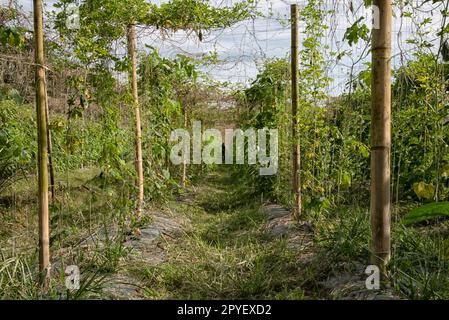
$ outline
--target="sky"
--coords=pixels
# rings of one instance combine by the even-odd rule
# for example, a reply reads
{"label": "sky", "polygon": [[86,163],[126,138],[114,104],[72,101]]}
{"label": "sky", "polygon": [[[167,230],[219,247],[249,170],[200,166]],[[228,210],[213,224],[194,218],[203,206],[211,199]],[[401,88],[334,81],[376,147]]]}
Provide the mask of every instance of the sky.
{"label": "sky", "polygon": [[[145,50],[145,45],[156,47],[162,56],[173,57],[180,53],[193,56],[216,52],[221,62],[217,65],[207,67],[203,70],[214,80],[247,85],[255,78],[265,58],[279,58],[288,57],[290,50],[290,3],[298,3],[300,8],[307,4],[305,0],[292,1],[284,0],[260,0],[257,8],[267,15],[271,12],[271,16],[240,22],[227,29],[211,31],[201,43],[195,36],[182,31],[163,35],[156,33],[140,33],[138,45],[141,50]],[[346,52],[344,57],[340,62],[333,61],[331,57],[327,56],[327,74],[334,80],[326,90],[332,95],[336,95],[345,90],[350,72],[357,73],[365,68],[365,63],[369,61],[370,56],[360,59],[367,45],[362,41],[350,48],[343,39],[346,29],[362,16],[370,17],[370,12],[362,6],[362,0],[326,0],[326,8],[336,11],[322,22],[330,27],[322,43],[329,46],[329,50],[339,53]],[[416,32],[410,18],[399,19],[396,7],[393,30],[393,67],[399,66],[402,61],[400,57],[410,59],[413,46],[405,41],[410,37],[414,37]],[[430,12],[421,14],[418,19],[424,19],[426,14],[433,16],[433,23],[429,26],[430,38],[434,35],[441,22],[438,12]],[[32,0],[18,0],[19,4],[27,10],[32,10]],[[231,5],[234,0],[211,0],[212,5]],[[47,10],[52,10],[52,4],[58,0],[43,0]],[[304,24],[300,23],[300,40],[303,36]],[[167,2],[165,0],[153,0],[153,3]],[[9,0],[0,0],[4,5]],[[349,10],[351,1],[353,10]]]}

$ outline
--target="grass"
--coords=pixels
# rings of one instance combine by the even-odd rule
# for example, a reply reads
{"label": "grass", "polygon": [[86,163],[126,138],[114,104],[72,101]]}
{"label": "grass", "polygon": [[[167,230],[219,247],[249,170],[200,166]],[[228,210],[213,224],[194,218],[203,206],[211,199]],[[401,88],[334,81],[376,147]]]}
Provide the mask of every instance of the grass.
{"label": "grass", "polygon": [[22,257],[6,257],[2,254],[0,261],[0,299],[27,299],[34,298],[39,296],[39,289],[36,284],[37,280],[30,268],[30,261]]}
{"label": "grass", "polygon": [[393,230],[393,258],[390,264],[390,268],[392,275],[392,282],[396,290],[405,297],[412,299],[449,299],[449,224],[445,223],[438,228],[421,227],[413,228],[397,225]]}
{"label": "grass", "polygon": [[[268,239],[261,230],[267,218],[261,211],[258,197],[253,197],[227,174],[220,172],[209,177],[196,191],[188,203],[174,203],[174,209],[185,213],[191,219],[191,228],[183,238],[168,245],[169,258],[167,262],[157,266],[135,266],[131,272],[145,283],[146,298],[155,299],[298,299],[333,298],[324,283],[331,275],[338,276],[343,274],[356,275],[360,273],[360,266],[370,265],[370,236],[369,211],[365,208],[349,206],[329,209],[323,214],[311,218],[315,229],[314,247],[312,257],[309,261],[303,262],[302,256],[305,252],[292,251],[284,240]],[[399,207],[394,209],[392,232],[393,258],[389,266],[391,285],[397,296],[407,299],[448,299],[449,275],[449,252],[448,223],[442,223],[439,228],[405,227],[400,216],[405,209]]]}
{"label": "grass", "polygon": [[260,209],[260,204],[239,188],[230,175],[221,173],[212,175],[201,185],[201,189],[189,196],[195,199],[190,205],[174,203],[174,210],[183,211],[191,219],[191,228],[183,238],[168,245],[169,261],[159,266],[137,266],[131,271],[145,283],[145,294],[147,298],[158,299],[304,299],[304,292],[300,286],[300,266],[293,251],[288,248],[284,240],[273,241],[264,236],[260,229],[266,220],[266,216]]}
{"label": "grass", "polygon": [[[391,285],[398,296],[407,299],[449,299],[449,234],[449,223],[444,221],[438,225],[411,227],[404,225],[399,216],[394,213],[392,228],[392,259],[389,266]],[[354,263],[369,264],[370,246],[369,213],[365,208],[347,207],[331,210],[325,215],[317,226],[317,242],[321,253],[315,267],[315,280],[319,279],[319,273],[353,272]],[[403,212],[402,208],[395,208],[393,212]]]}
{"label": "grass", "polygon": [[[260,209],[260,198],[230,173],[220,169],[208,174],[206,178],[184,192],[180,201],[169,202],[170,209],[184,214],[190,223],[183,237],[169,240],[164,244],[167,261],[153,266],[141,263],[124,264],[130,252],[123,244],[125,237],[133,227],[144,227],[152,221],[148,218],[137,222],[129,218],[133,210],[128,189],[111,184],[104,190],[96,169],[70,173],[59,183],[58,204],[52,207],[52,235],[51,244],[57,272],[52,280],[51,290],[44,294],[37,285],[36,217],[28,213],[34,212],[33,192],[34,180],[18,182],[13,193],[5,195],[0,202],[1,217],[0,226],[0,299],[73,299],[102,298],[107,276],[124,271],[138,279],[146,299],[300,299],[331,298],[329,291],[323,284],[330,276],[344,273],[355,274],[359,265],[369,265],[370,249],[369,211],[365,208],[349,207],[329,208],[319,215],[309,216],[315,230],[312,257],[304,262],[306,252],[290,247],[286,239],[271,239],[262,232],[268,217]],[[406,226],[401,218],[410,207],[400,206],[393,210],[392,239],[393,258],[389,266],[391,286],[400,297],[408,299],[449,299],[449,221],[443,219],[437,223]],[[66,265],[78,265],[82,271],[82,287],[73,293],[65,291],[63,270]],[[90,236],[94,239],[86,249],[85,239]]]}
{"label": "grass", "polygon": [[[38,285],[37,250],[37,216],[31,213],[35,212],[35,181],[33,177],[18,182],[9,193],[3,193],[2,199],[14,199],[7,201],[0,201],[0,246],[1,250],[0,269],[0,298],[15,299],[73,299],[98,298],[106,275],[117,272],[129,252],[123,245],[124,237],[136,223],[131,218],[133,211],[129,191],[121,185],[109,184],[109,188],[103,188],[98,178],[99,170],[95,168],[87,168],[66,174],[57,181],[57,196],[55,204],[50,207],[50,224],[51,228],[50,241],[52,256],[52,263],[55,267],[50,292],[43,293]],[[70,265],[77,265],[82,273],[80,289],[68,293],[65,288],[64,269]]]}
{"label": "grass", "polygon": [[36,255],[24,255],[8,258],[6,258],[2,255],[0,258],[0,295],[1,300],[7,299],[8,300],[65,299],[73,300],[77,299],[96,298],[100,297],[104,282],[105,277],[97,273],[88,273],[86,272],[81,275],[82,279],[79,290],[68,291],[64,287],[65,280],[62,271],[59,277],[55,276],[51,279],[48,291],[43,291],[39,284],[39,275],[34,266],[36,262]]}

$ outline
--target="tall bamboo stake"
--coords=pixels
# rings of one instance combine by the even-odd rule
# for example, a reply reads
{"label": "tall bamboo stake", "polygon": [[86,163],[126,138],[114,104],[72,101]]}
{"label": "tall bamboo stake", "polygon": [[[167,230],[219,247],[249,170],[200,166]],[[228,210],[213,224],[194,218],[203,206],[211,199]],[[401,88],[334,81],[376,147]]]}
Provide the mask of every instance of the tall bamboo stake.
{"label": "tall bamboo stake", "polygon": [[[184,159],[182,169],[181,185],[184,189],[186,187],[187,173],[187,161],[185,160]],[[185,104],[182,109],[183,110],[184,122],[184,128],[187,129],[188,123],[188,118],[187,107]]]}
{"label": "tall bamboo stake", "polygon": [[132,68],[130,77],[135,115],[135,133],[136,155],[136,164],[137,176],[136,183],[138,190],[138,195],[136,209],[137,216],[140,217],[142,213],[142,209],[144,198],[144,176],[143,171],[142,148],[142,140],[141,119],[139,101],[138,96],[137,73],[137,65],[136,50],[137,44],[135,27],[134,23],[128,27],[127,37],[128,35],[128,47],[129,57],[131,61]]}
{"label": "tall bamboo stake", "polygon": [[45,71],[44,48],[42,0],[34,0],[34,28],[35,50],[36,76],[35,74],[36,92],[36,100],[38,148],[38,191],[39,213],[39,266],[41,274],[41,280],[44,287],[47,287],[49,278],[50,256],[49,249],[49,221],[48,198],[48,170],[47,166],[48,162],[47,143],[46,108],[46,92]]}
{"label": "tall bamboo stake", "polygon": [[45,105],[46,119],[47,141],[48,162],[48,166],[50,178],[50,182],[51,198],[52,204],[54,204],[55,198],[55,179],[53,162],[52,151],[53,147],[52,146],[52,142],[51,131],[49,127],[50,125],[49,114],[48,95],[46,90]]}
{"label": "tall bamboo stake", "polygon": [[294,218],[298,220],[301,214],[302,207],[300,173],[299,174],[300,166],[300,149],[298,129],[298,8],[296,4],[292,4],[291,7],[291,21],[292,25],[291,36],[291,62],[292,84],[292,128],[293,150],[292,148],[293,156],[292,181],[292,188],[294,197],[293,214]]}
{"label": "tall bamboo stake", "polygon": [[391,38],[392,16],[392,5],[391,0],[374,0],[373,5],[379,7],[380,17],[380,29],[373,29],[372,38],[372,102],[371,125],[371,217],[372,243],[372,262],[384,270],[390,258],[390,162],[391,140]]}

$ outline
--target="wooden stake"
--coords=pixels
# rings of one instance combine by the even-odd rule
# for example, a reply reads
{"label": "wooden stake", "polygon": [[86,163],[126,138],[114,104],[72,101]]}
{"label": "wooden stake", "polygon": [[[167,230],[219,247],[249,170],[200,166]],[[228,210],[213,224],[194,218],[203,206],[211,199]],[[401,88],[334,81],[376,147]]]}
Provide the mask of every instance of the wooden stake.
{"label": "wooden stake", "polygon": [[136,183],[138,190],[138,196],[136,208],[138,218],[142,215],[142,209],[144,198],[144,176],[143,171],[142,148],[142,137],[141,122],[140,109],[138,95],[137,72],[137,63],[136,52],[137,42],[136,38],[135,25],[130,25],[128,28],[128,43],[129,57],[131,61],[132,68],[130,78],[133,100],[135,115],[135,132],[136,154],[136,162],[137,178]]}
{"label": "wooden stake", "polygon": [[292,4],[291,7],[291,22],[292,26],[291,35],[291,62],[292,84],[292,120],[293,158],[292,179],[293,197],[294,195],[293,214],[295,220],[299,220],[302,208],[300,173],[300,149],[298,129],[298,8],[296,4]]}
{"label": "wooden stake", "polygon": [[391,0],[374,0],[373,5],[379,7],[380,17],[380,29],[373,29],[372,36],[372,103],[371,126],[371,209],[372,249],[372,263],[384,270],[391,256],[390,249],[390,166],[391,136],[391,38],[392,16],[392,5]]}
{"label": "wooden stake", "polygon": [[[182,174],[181,181],[181,185],[184,189],[186,187],[187,173],[187,161],[183,161]],[[188,122],[188,119],[187,106],[185,105],[183,105],[182,111],[183,109],[184,123],[184,127],[187,131]]]}
{"label": "wooden stake", "polygon": [[52,204],[54,204],[55,198],[55,179],[53,162],[52,153],[52,140],[50,126],[49,114],[48,95],[46,90],[45,105],[46,118],[47,140],[48,164],[50,179],[51,200]]}
{"label": "wooden stake", "polygon": [[47,166],[48,162],[46,114],[46,93],[44,48],[42,0],[34,0],[34,29],[35,51],[36,75],[35,74],[36,94],[36,100],[38,148],[38,191],[39,213],[39,266],[41,274],[41,281],[45,289],[48,285],[49,279],[50,258],[49,245],[49,220],[48,197],[48,170]]}

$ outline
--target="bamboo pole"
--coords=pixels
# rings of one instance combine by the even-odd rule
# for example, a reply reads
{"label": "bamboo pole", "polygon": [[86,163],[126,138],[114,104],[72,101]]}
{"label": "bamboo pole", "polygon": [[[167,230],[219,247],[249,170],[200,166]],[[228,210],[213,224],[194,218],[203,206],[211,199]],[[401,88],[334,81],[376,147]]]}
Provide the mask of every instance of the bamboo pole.
{"label": "bamboo pole", "polygon": [[392,5],[391,0],[374,0],[373,5],[379,7],[380,19],[380,29],[373,28],[372,39],[372,102],[371,125],[371,218],[372,243],[372,262],[384,271],[391,255],[390,248],[390,171],[391,133],[391,38],[392,16]]}
{"label": "bamboo pole", "polygon": [[137,73],[137,63],[136,50],[137,44],[135,27],[134,23],[128,27],[127,38],[128,36],[128,51],[132,66],[130,78],[132,92],[135,117],[135,133],[136,155],[136,166],[137,174],[136,185],[138,189],[138,196],[136,206],[136,213],[139,218],[142,214],[142,208],[144,200],[144,176],[143,171],[142,148],[142,140],[141,119],[139,101],[138,96]]}
{"label": "bamboo pole", "polygon": [[[185,160],[184,159],[182,169],[181,185],[184,189],[186,187],[187,173],[187,161]],[[184,128],[187,129],[188,123],[188,118],[187,107],[185,104],[182,109],[183,109],[184,123]]]}
{"label": "bamboo pole", "polygon": [[52,151],[53,147],[52,146],[52,139],[50,127],[49,113],[48,96],[47,92],[46,90],[45,103],[46,120],[47,138],[47,142],[48,162],[48,166],[50,178],[50,184],[51,198],[52,204],[54,204],[55,198],[55,179],[53,162]]}
{"label": "bamboo pole", "polygon": [[302,208],[301,190],[300,173],[300,149],[298,129],[298,8],[296,4],[292,4],[291,7],[291,21],[292,25],[291,36],[291,62],[292,84],[292,134],[293,146],[292,150],[293,156],[292,181],[292,186],[294,199],[293,210],[293,216],[295,220],[299,220]]}
{"label": "bamboo pole", "polygon": [[43,22],[43,15],[42,0],[34,0],[34,29],[35,51],[36,75],[35,74],[36,92],[36,100],[38,148],[38,192],[39,214],[39,267],[41,274],[41,282],[45,289],[48,285],[49,279],[50,258],[49,245],[49,220],[48,197],[48,170],[47,166],[48,162],[46,114],[46,93],[44,49]]}

